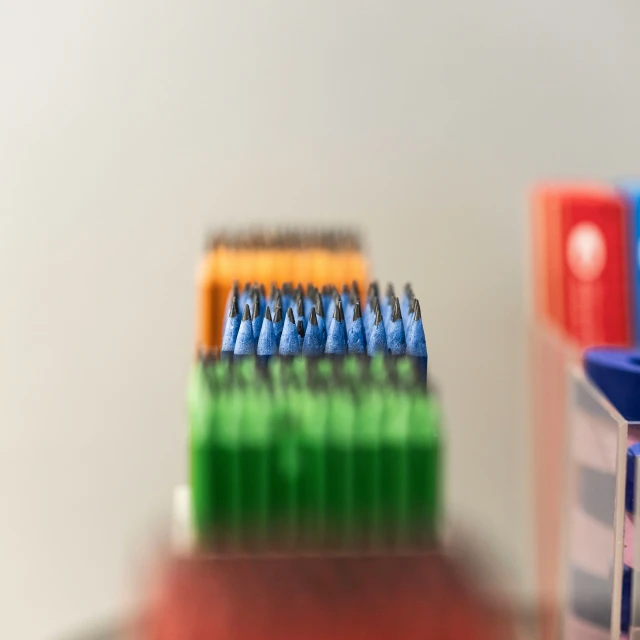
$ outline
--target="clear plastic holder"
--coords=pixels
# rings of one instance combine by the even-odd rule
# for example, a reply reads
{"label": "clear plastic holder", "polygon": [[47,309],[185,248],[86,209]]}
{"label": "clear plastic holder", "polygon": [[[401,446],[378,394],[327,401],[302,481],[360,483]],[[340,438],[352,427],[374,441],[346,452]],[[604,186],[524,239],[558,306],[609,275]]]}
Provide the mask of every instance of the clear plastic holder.
{"label": "clear plastic holder", "polygon": [[568,640],[613,639],[625,637],[621,631],[621,617],[624,567],[626,458],[628,442],[629,424],[593,384],[585,376],[581,366],[574,366],[569,371],[567,381],[567,420],[570,438],[565,491],[563,573],[566,597],[564,602],[563,637]]}
{"label": "clear plastic holder", "polygon": [[531,424],[530,441],[532,452],[532,465],[534,504],[534,546],[536,589],[539,607],[539,637],[543,640],[556,640],[560,634],[562,623],[561,616],[565,595],[563,572],[564,566],[563,555],[564,525],[564,488],[566,484],[567,455],[569,439],[569,431],[567,417],[566,386],[568,369],[580,361],[580,350],[564,338],[555,328],[532,320],[528,326],[529,365],[531,397],[530,408]]}

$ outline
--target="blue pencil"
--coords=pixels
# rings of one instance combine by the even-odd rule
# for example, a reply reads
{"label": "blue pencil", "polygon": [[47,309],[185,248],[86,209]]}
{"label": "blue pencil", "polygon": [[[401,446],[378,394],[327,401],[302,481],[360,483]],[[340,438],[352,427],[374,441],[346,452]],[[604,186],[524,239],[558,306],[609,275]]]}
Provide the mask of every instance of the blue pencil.
{"label": "blue pencil", "polygon": [[406,351],[406,341],[402,319],[400,304],[399,298],[394,298],[394,304],[389,324],[389,329],[387,332],[387,344],[388,350],[391,355],[404,355]]}
{"label": "blue pencil", "polygon": [[347,346],[346,333],[343,310],[340,298],[337,297],[334,314],[329,327],[325,349],[325,354],[338,355],[342,355],[346,354]]}
{"label": "blue pencil", "polygon": [[303,355],[310,356],[319,356],[323,354],[324,350],[324,340],[323,331],[319,325],[317,313],[315,306],[311,308],[310,317],[303,343],[302,351]]}
{"label": "blue pencil", "polygon": [[413,318],[406,339],[406,354],[416,357],[417,368],[426,383],[427,373],[428,355],[424,330],[421,315],[420,303],[416,297],[414,304],[414,309]]}
{"label": "blue pencil", "polygon": [[393,292],[386,300],[382,309],[383,320],[385,325],[385,330],[388,334],[390,329],[391,319],[396,298]]}
{"label": "blue pencil", "polygon": [[244,310],[234,349],[234,355],[251,355],[256,353],[256,341],[254,337],[251,319],[251,312],[248,304],[246,304]]}
{"label": "blue pencil", "polygon": [[377,305],[374,323],[371,329],[370,337],[367,340],[367,352],[369,356],[373,356],[387,353],[387,343],[383,320],[379,305]]}
{"label": "blue pencil", "polygon": [[305,317],[304,306],[304,302],[301,296],[296,299],[296,323],[301,320],[305,329],[307,322]]}
{"label": "blue pencil", "polygon": [[322,295],[318,292],[316,299],[317,307],[316,305],[317,315],[317,319],[318,325],[322,332],[323,342],[323,349],[326,342],[327,333],[324,308]]}
{"label": "blue pencil", "polygon": [[226,325],[221,350],[221,358],[229,357],[233,354],[238,333],[241,322],[241,316],[239,312],[237,297],[233,297],[231,303],[229,314]]}
{"label": "blue pencil", "polygon": [[353,322],[353,316],[355,304],[358,299],[355,293],[352,288],[349,294],[347,305],[344,307],[345,319],[345,323],[346,327],[347,335],[349,335],[349,331]]}
{"label": "blue pencil", "polygon": [[239,298],[239,288],[238,281],[234,281],[232,286],[229,292],[225,305],[225,309],[224,313],[225,321],[223,329],[223,340],[224,338],[224,334],[226,330],[226,326],[228,319],[231,303],[234,297],[237,299]]}
{"label": "blue pencil", "polygon": [[261,310],[260,294],[256,293],[254,300],[252,318],[252,327],[255,340],[257,341],[260,335],[263,321],[263,316]]}
{"label": "blue pencil", "polygon": [[276,298],[276,303],[275,312],[273,318],[273,328],[277,346],[279,347],[283,330],[284,325],[284,321],[282,307],[282,302],[280,297]]}
{"label": "blue pencil", "polygon": [[352,322],[348,334],[348,354],[366,354],[366,340],[364,326],[360,308],[360,303],[358,299],[354,305]]}
{"label": "blue pencil", "polygon": [[290,306],[287,311],[286,317],[280,341],[279,350],[280,355],[285,356],[289,356],[298,355],[300,352],[300,343],[292,308]]}
{"label": "blue pencil", "polygon": [[369,311],[365,320],[365,329],[367,342],[369,342],[371,338],[371,334],[378,314],[382,317],[380,307],[379,299],[376,297],[371,300],[369,307]]}
{"label": "blue pencil", "polygon": [[269,305],[267,306],[257,345],[257,355],[266,359],[276,354],[278,349]]}

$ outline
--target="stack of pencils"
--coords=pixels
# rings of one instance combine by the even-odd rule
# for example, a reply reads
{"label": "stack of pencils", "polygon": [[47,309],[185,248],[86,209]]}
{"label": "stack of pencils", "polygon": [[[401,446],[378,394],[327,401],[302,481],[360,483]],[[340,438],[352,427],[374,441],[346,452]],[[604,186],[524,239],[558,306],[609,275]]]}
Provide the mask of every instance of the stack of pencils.
{"label": "stack of pencils", "polygon": [[352,234],[335,232],[320,234],[261,234],[215,237],[200,274],[200,324],[198,357],[193,369],[189,391],[192,523],[197,541],[207,549],[241,551],[256,550],[368,550],[416,548],[434,540],[440,507],[441,446],[437,405],[427,386],[427,349],[420,305],[409,283],[398,294],[391,284],[383,292],[376,281],[368,285],[359,239]]}
{"label": "stack of pencils", "polygon": [[198,346],[209,349],[219,347],[222,330],[221,320],[228,290],[236,279],[240,282],[274,283],[280,287],[294,273],[296,281],[341,284],[346,273],[362,287],[367,286],[367,269],[358,234],[340,231],[319,232],[284,232],[220,233],[211,238],[198,275]]}
{"label": "stack of pencils", "polygon": [[228,360],[203,355],[193,369],[189,392],[192,516],[197,540],[208,549],[240,551],[264,550],[311,551],[368,551],[422,548],[433,541],[440,509],[440,455],[439,412],[435,400],[422,383],[414,358],[403,356],[333,356],[260,359],[252,356]]}

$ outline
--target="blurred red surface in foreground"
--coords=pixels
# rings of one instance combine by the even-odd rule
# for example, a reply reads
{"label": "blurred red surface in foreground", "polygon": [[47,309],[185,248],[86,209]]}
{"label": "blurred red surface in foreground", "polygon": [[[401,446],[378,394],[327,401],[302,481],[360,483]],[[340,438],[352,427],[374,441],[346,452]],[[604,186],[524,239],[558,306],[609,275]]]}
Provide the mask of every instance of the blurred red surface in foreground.
{"label": "blurred red surface in foreground", "polygon": [[162,573],[154,599],[141,626],[139,637],[143,640],[433,640],[505,640],[515,637],[506,615],[490,605],[475,591],[458,566],[449,559],[436,553],[424,556],[375,558],[300,558],[192,559],[176,561]]}

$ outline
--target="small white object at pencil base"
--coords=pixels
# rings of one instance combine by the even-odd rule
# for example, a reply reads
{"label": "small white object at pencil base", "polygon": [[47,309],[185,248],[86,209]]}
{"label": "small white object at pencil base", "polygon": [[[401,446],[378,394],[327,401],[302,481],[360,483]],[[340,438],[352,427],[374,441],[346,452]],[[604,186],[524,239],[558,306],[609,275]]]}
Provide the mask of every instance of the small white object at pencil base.
{"label": "small white object at pencil base", "polygon": [[171,542],[174,551],[179,554],[188,554],[194,549],[194,538],[192,522],[191,503],[191,494],[189,485],[182,485],[174,488],[173,498]]}

